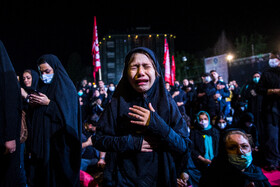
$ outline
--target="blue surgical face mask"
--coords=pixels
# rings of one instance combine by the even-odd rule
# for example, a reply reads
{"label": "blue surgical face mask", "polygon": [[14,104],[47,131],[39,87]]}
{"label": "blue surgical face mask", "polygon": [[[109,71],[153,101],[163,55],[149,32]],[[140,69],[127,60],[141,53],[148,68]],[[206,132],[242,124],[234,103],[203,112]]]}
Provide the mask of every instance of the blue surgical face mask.
{"label": "blue surgical face mask", "polygon": [[252,152],[251,152],[244,154],[240,155],[234,154],[228,154],[228,160],[231,164],[237,168],[237,169],[242,170],[249,167],[252,162],[253,158],[252,157]]}
{"label": "blue surgical face mask", "polygon": [[257,84],[259,82],[260,78],[261,77],[254,77],[253,80],[253,82]]}
{"label": "blue surgical face mask", "polygon": [[80,90],[78,93],[79,96],[82,96],[83,94],[82,90],[81,92]]}
{"label": "blue surgical face mask", "polygon": [[46,84],[50,84],[53,78],[54,74],[43,74],[41,77],[42,81]]}

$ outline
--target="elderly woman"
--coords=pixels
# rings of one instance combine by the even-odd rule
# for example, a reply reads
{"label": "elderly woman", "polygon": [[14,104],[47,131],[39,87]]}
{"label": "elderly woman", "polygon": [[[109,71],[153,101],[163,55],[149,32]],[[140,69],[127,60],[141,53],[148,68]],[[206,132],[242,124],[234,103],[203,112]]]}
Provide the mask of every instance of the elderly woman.
{"label": "elderly woman", "polygon": [[96,136],[92,137],[92,144],[99,150],[107,152],[106,157],[106,165],[104,173],[105,185],[108,186],[177,186],[177,178],[179,178],[178,183],[181,186],[186,185],[187,180],[185,171],[186,163],[189,157],[189,141],[187,131],[187,124],[183,119],[176,104],[166,89],[159,63],[157,61],[153,52],[147,48],[139,47],[130,51],[126,57],[123,75],[115,91],[111,101],[103,113],[98,123]]}
{"label": "elderly woman", "polygon": [[268,180],[263,174],[260,168],[252,164],[252,154],[251,141],[246,134],[242,131],[238,129],[228,129],[223,135],[220,140],[220,147],[218,156],[213,160],[211,164],[207,170],[202,176],[200,180],[200,186],[215,186],[219,187],[225,186],[230,187],[249,186],[262,187],[267,186],[271,186],[268,181]]}

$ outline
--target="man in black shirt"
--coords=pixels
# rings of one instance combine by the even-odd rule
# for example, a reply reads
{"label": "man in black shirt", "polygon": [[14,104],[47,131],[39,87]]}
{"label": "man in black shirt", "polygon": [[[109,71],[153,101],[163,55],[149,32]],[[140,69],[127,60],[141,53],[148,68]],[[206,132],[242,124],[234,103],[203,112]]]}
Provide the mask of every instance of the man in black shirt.
{"label": "man in black shirt", "polygon": [[263,72],[259,82],[259,85],[257,89],[257,93],[260,93],[263,97],[262,111],[263,111],[265,131],[265,144],[264,148],[265,148],[264,154],[267,165],[266,170],[275,170],[279,168],[280,156],[279,148],[280,148],[279,138],[280,108],[280,59],[279,52],[273,52],[270,54],[270,58],[269,62],[270,68],[269,68]]}

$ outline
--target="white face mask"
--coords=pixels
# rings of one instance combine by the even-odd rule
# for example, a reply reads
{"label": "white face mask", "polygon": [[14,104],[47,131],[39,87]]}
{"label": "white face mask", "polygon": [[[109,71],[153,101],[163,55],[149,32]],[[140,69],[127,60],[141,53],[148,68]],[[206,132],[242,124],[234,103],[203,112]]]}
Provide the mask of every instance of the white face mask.
{"label": "white face mask", "polygon": [[206,76],[208,77],[205,77],[205,82],[210,82],[212,80],[210,76]]}
{"label": "white face mask", "polygon": [[112,86],[111,85],[108,89],[113,92],[115,89],[116,88]]}
{"label": "white face mask", "polygon": [[202,128],[207,128],[208,126],[208,122],[209,124],[208,120],[201,120],[199,123]]}
{"label": "white face mask", "polygon": [[224,129],[225,128],[227,124],[225,123],[219,123],[217,124],[220,129]]}
{"label": "white face mask", "polygon": [[50,84],[53,78],[54,74],[43,74],[41,78],[44,83],[46,84]]}
{"label": "white face mask", "polygon": [[279,62],[280,61],[276,58],[272,58],[274,59],[269,59],[269,66],[273,68],[278,66]]}

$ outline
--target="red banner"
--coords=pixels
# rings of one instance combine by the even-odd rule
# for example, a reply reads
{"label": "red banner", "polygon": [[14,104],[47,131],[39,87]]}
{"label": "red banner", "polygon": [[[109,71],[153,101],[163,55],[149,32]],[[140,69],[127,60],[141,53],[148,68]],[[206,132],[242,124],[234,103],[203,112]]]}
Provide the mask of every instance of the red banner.
{"label": "red banner", "polygon": [[164,62],[163,62],[165,69],[165,82],[169,82],[171,86],[172,82],[171,84],[171,78],[170,63],[169,48],[166,37],[165,39],[164,48]]}
{"label": "red banner", "polygon": [[96,72],[98,72],[101,67],[100,58],[99,49],[98,38],[97,29],[96,16],[94,16],[94,21],[93,36],[92,49],[93,65],[93,72],[94,82],[96,82]]}
{"label": "red banner", "polygon": [[175,62],[174,55],[172,55],[172,59],[171,72],[171,81],[170,85],[174,86],[175,80],[176,80],[175,75],[176,67],[175,66]]}

